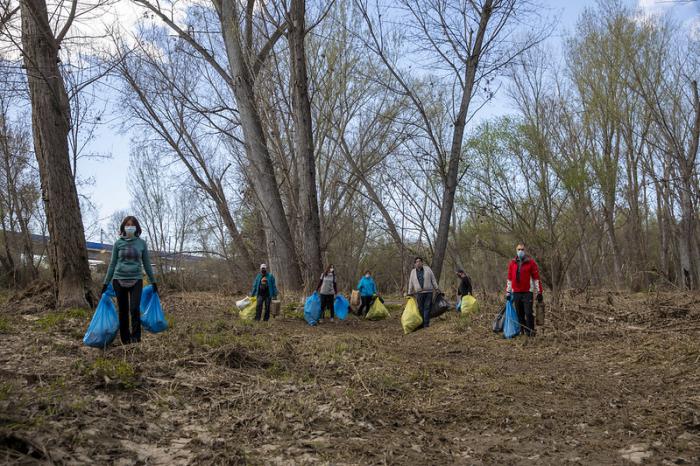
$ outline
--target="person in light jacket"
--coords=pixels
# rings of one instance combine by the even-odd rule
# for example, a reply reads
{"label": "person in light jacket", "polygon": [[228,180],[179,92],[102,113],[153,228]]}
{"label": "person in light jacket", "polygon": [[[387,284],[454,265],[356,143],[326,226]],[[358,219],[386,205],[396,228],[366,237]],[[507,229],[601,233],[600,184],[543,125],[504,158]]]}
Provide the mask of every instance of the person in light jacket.
{"label": "person in light jacket", "polygon": [[439,288],[433,272],[430,267],[424,265],[422,257],[416,257],[414,263],[414,268],[411,272],[408,285],[408,295],[414,295],[419,309],[423,317],[423,328],[429,327],[430,317],[430,312],[433,302],[433,293]]}

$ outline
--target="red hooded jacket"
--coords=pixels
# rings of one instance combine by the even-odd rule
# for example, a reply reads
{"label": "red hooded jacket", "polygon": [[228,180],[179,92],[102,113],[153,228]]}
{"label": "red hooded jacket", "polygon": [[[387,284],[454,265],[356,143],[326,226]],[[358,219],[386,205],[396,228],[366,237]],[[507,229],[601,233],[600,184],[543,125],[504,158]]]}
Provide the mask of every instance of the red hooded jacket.
{"label": "red hooded jacket", "polygon": [[540,280],[538,267],[535,261],[529,256],[525,256],[520,263],[520,269],[518,273],[518,262],[517,258],[510,261],[508,269],[507,282],[507,292],[530,292],[542,294],[542,286]]}

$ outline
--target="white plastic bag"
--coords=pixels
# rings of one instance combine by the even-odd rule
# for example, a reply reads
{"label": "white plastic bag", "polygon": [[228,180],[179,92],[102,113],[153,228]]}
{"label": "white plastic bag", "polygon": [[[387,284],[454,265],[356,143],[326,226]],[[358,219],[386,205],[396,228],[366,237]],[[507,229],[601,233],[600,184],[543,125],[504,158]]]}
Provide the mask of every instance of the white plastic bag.
{"label": "white plastic bag", "polygon": [[252,302],[250,297],[246,297],[236,302],[236,306],[237,306],[239,310],[241,310],[245,308],[251,304],[251,302]]}

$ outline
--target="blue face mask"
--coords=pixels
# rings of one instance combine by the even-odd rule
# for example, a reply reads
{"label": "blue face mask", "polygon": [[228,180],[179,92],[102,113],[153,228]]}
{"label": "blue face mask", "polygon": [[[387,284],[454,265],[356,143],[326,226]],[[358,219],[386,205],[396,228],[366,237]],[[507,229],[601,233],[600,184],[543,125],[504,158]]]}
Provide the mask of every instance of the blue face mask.
{"label": "blue face mask", "polygon": [[523,259],[525,255],[525,251],[523,250],[518,250],[517,252],[517,256],[519,259]]}
{"label": "blue face mask", "polygon": [[137,228],[134,226],[125,226],[125,228],[124,229],[127,235],[127,236],[131,237],[135,235]]}

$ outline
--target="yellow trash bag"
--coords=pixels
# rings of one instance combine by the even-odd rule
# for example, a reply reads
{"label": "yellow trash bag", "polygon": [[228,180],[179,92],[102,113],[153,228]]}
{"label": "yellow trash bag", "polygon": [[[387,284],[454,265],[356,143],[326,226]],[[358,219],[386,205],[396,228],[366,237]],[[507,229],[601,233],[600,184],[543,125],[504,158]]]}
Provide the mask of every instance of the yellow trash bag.
{"label": "yellow trash bag", "polygon": [[250,299],[250,304],[242,310],[240,312],[239,316],[241,320],[252,321],[255,319],[257,300],[255,296]]}
{"label": "yellow trash bag", "polygon": [[411,333],[420,327],[423,323],[423,319],[418,309],[417,303],[414,297],[409,297],[405,308],[402,314],[401,319],[401,323],[405,334]]}
{"label": "yellow trash bag", "polygon": [[388,310],[378,297],[376,297],[372,305],[365,318],[369,320],[381,320],[390,317],[390,314]]}
{"label": "yellow trash bag", "polygon": [[463,295],[461,302],[460,311],[462,316],[472,315],[478,312],[479,308],[479,304],[477,300],[473,296],[469,295]]}

